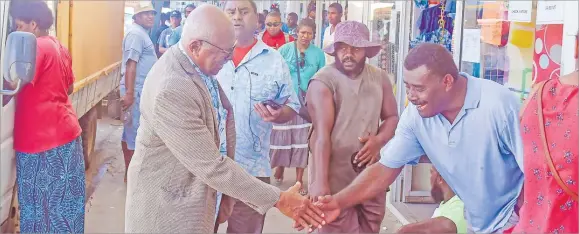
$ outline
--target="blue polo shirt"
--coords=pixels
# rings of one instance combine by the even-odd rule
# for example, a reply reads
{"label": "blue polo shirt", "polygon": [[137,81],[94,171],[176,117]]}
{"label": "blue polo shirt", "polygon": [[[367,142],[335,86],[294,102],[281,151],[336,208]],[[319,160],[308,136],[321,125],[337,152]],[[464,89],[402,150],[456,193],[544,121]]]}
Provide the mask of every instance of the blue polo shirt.
{"label": "blue polo shirt", "polygon": [[382,150],[380,163],[391,168],[399,168],[407,164],[416,164],[421,155],[426,155],[452,189],[465,204],[466,218],[475,232],[490,233],[504,226],[513,213],[516,202],[523,184],[523,154],[518,115],[520,104],[519,99],[505,87],[492,81],[475,78],[461,72],[460,74],[468,79],[465,102],[453,124],[440,114],[430,118],[422,118],[414,105],[409,104],[401,116],[394,136]]}

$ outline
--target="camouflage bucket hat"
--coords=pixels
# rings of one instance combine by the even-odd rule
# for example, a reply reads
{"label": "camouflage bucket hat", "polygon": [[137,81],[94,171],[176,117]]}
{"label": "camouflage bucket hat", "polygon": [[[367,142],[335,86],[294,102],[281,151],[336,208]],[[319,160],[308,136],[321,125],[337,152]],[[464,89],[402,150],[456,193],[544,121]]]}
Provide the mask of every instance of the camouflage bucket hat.
{"label": "camouflage bucket hat", "polygon": [[334,43],[329,45],[324,48],[324,51],[331,56],[335,56],[335,43],[341,42],[349,45],[355,47],[362,48],[366,48],[366,55],[369,59],[375,56],[380,52],[381,46],[379,43],[374,43],[369,40],[370,36],[369,29],[365,24],[355,21],[345,21],[338,24],[335,29],[334,36]]}

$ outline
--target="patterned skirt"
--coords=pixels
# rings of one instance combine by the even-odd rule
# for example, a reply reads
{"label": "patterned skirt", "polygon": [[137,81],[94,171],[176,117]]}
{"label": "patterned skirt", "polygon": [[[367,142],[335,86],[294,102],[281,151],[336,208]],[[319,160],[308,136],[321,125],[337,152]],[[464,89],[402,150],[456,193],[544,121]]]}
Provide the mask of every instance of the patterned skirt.
{"label": "patterned skirt", "polygon": [[22,233],[84,233],[85,205],[85,170],[81,138],[79,137],[73,141],[61,146],[39,153],[32,154],[17,152],[17,172],[18,200],[20,208],[20,227]]}
{"label": "patterned skirt", "polygon": [[287,123],[278,125],[274,125],[271,135],[270,152],[270,161],[272,168],[279,167],[285,167],[306,168],[309,154],[308,145],[308,135],[311,124],[306,121],[297,114],[296,117]]}

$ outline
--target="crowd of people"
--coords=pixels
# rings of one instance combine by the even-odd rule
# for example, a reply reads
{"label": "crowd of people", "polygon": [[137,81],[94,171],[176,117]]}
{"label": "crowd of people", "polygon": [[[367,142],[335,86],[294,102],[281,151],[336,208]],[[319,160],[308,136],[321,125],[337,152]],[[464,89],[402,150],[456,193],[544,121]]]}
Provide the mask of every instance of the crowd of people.
{"label": "crowd of people", "polygon": [[[125,232],[202,233],[216,232],[220,224],[227,222],[227,233],[262,233],[267,210],[275,208],[295,221],[294,228],[325,233],[378,233],[386,211],[386,193],[405,165],[427,161],[433,164],[431,172],[432,197],[441,204],[430,219],[403,226],[398,232],[484,233],[535,232],[578,233],[577,170],[579,115],[579,74],[577,70],[558,79],[538,83],[523,104],[503,85],[459,72],[451,53],[442,45],[425,43],[412,49],[405,58],[403,78],[409,103],[400,117],[387,72],[366,62],[379,53],[382,46],[371,41],[368,27],[360,22],[342,21],[343,9],[337,2],[329,5],[322,49],[311,42],[316,37],[315,4],[308,7],[308,17],[298,20],[297,14],[290,12],[284,24],[278,7],[261,16],[254,1],[226,1],[224,10],[210,5],[186,6],[184,23],[179,11],[170,12],[166,27],[159,31],[156,43],[149,35],[156,13],[152,5],[139,5],[135,10],[134,23],[126,32],[122,47],[122,107],[125,113],[122,146],[126,169],[127,193],[125,211]],[[84,232],[84,168],[79,126],[68,96],[74,79],[69,52],[48,32],[54,18],[44,1],[24,1],[10,10],[18,30],[34,33],[38,39],[38,55],[35,78],[17,97],[15,132],[17,163],[18,198],[21,209],[21,232]],[[279,190],[286,168],[296,168],[296,184],[286,191]],[[306,167],[308,171],[308,185],[302,184]],[[33,134],[39,129],[52,135]],[[47,116],[40,120],[28,116]],[[575,58],[579,57],[577,44]]]}

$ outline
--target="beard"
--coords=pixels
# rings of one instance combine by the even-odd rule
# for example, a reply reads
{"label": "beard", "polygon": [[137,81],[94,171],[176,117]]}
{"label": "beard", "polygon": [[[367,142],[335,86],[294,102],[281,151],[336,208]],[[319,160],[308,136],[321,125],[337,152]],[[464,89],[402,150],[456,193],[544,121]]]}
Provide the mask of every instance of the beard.
{"label": "beard", "polygon": [[431,195],[435,201],[435,202],[439,203],[443,201],[444,200],[444,196],[442,190],[439,186],[435,185],[433,185],[431,189]]}
{"label": "beard", "polygon": [[337,69],[343,73],[348,76],[354,76],[359,74],[363,69],[365,65],[366,61],[366,57],[357,62],[356,61],[356,65],[353,70],[347,70],[345,69],[342,61],[336,56],[334,56],[335,58],[335,64]]}

